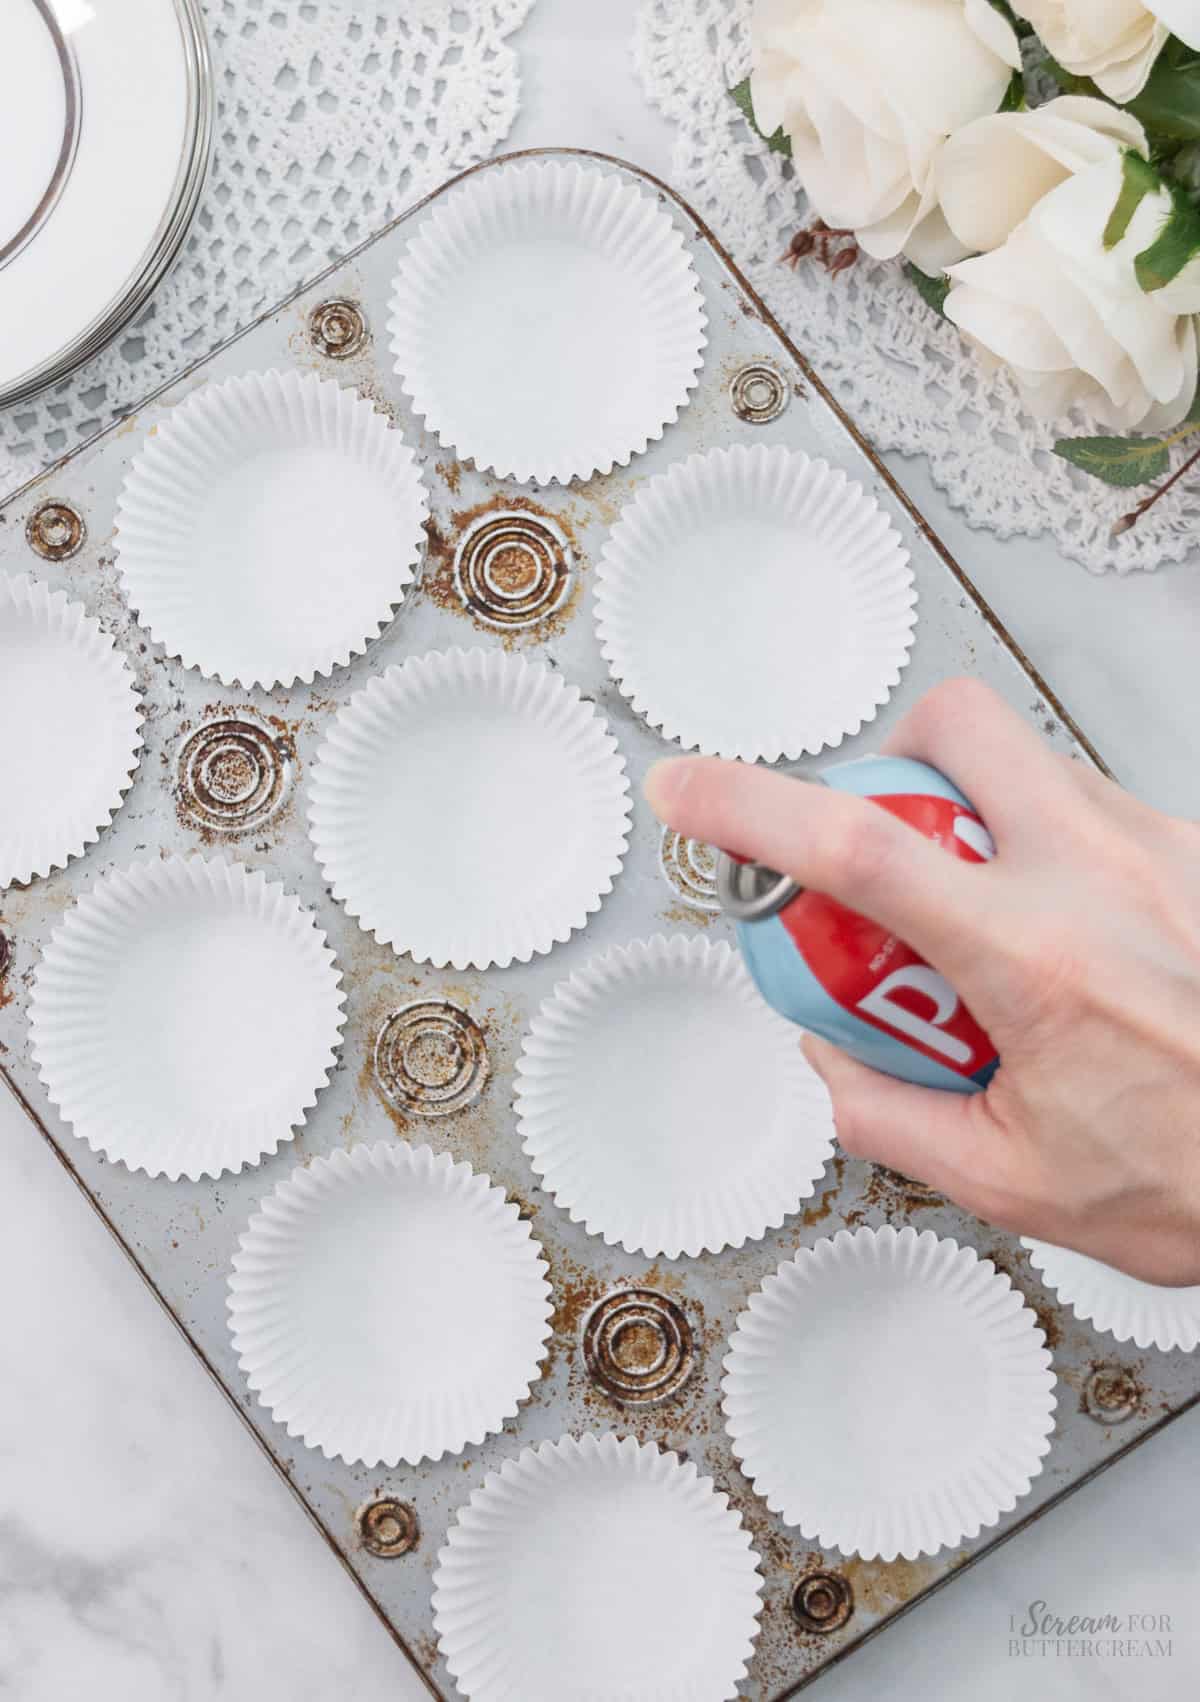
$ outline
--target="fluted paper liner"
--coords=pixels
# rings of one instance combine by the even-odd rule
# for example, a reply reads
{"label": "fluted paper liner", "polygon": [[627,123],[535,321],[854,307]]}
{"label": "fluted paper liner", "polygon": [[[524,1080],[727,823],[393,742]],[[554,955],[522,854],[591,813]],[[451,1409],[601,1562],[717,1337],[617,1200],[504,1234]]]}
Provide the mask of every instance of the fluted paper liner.
{"label": "fluted paper liner", "polygon": [[1041,1241],[1023,1238],[1022,1244],[1029,1250],[1031,1262],[1045,1285],[1071,1306],[1076,1316],[1121,1342],[1132,1340],[1141,1349],[1194,1351],[1200,1343],[1200,1286],[1172,1287],[1149,1284],[1085,1255]]}
{"label": "fluted paper liner", "polygon": [[760,1579],[750,1536],[725,1494],[672,1452],[608,1433],[541,1442],[489,1474],[451,1525],[434,1573],[433,1608],[439,1646],[461,1695],[473,1702],[713,1702],[731,1702],[744,1676],[758,1630]]}
{"label": "fluted paper liner", "polygon": [[444,445],[498,475],[543,484],[612,471],[658,439],[684,406],[702,365],[705,317],[699,284],[682,235],[660,202],[610,172],[573,162],[507,164],[484,171],[439,201],[405,251],[397,268],[389,325],[396,370],[416,412]]}
{"label": "fluted paper liner", "polygon": [[451,650],[409,659],[372,680],[334,719],[310,775],[309,825],[315,853],[335,896],[379,941],[422,961],[463,968],[527,962],[586,924],[619,871],[627,840],[630,802],[623,761],[607,725],[578,691],[545,665],[497,650]]}
{"label": "fluted paper liner", "polygon": [[797,450],[758,444],[693,454],[650,480],[624,509],[603,548],[596,575],[595,610],[601,649],[616,681],[637,712],[667,737],[708,754],[771,761],[817,753],[860,731],[889,697],[909,656],[917,616],[914,580],[900,536],[875,499],[842,472]]}
{"label": "fluted paper liner", "polygon": [[724,1365],[723,1404],[734,1454],[768,1507],[809,1541],[868,1559],[915,1558],[975,1537],[1027,1494],[1050,1446],[1056,1383],[1036,1318],[1004,1273],[952,1239],[890,1227],[841,1232],[801,1251],[765,1280],[739,1318]]}
{"label": "fluted paper liner", "polygon": [[414,455],[384,415],[354,392],[313,374],[268,370],[203,386],[168,414],[140,448],[119,495],[116,538],[119,570],[130,605],[167,654],[227,684],[273,686],[312,681],[361,652],[392,618],[414,576],[424,541],[425,491]]}
{"label": "fluted paper liner", "polygon": [[129,666],[110,638],[80,604],[25,575],[0,576],[0,842],[0,887],[44,876],[85,851],[115,814],[138,766],[142,742],[140,701]]}
{"label": "fluted paper liner", "polygon": [[553,1308],[541,1249],[501,1188],[444,1153],[395,1141],[340,1150],[296,1170],[267,1197],[240,1239],[228,1285],[232,1339],[250,1387],[288,1433],[331,1457],[389,1467],[458,1452],[502,1427],[539,1376]]}
{"label": "fluted paper liner", "polygon": [[657,935],[596,957],[556,988],[534,1017],[517,1065],[516,1104],[525,1150],[544,1188],[586,1229],[633,1252],[677,1258],[758,1239],[813,1193],[834,1147],[829,1095],[802,1055],[800,1031],[763,1002],[737,954],[727,943]]}
{"label": "fluted paper liner", "polygon": [[344,1001],[334,955],[312,917],[281,884],[225,860],[173,856],[134,864],[98,878],[55,929],[36,974],[30,1005],[33,1054],[51,1100],[79,1136],[96,1150],[152,1176],[214,1177],[253,1164],[293,1136],[335,1065]]}

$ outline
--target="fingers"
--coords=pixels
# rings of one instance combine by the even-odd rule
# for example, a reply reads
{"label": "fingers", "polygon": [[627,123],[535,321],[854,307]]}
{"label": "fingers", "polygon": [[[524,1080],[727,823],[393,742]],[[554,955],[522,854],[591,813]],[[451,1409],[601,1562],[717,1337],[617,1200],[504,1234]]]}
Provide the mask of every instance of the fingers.
{"label": "fingers", "polygon": [[646,776],[645,794],[658,815],[679,833],[750,856],[843,903],[896,932],[950,978],[978,964],[984,920],[991,912],[978,883],[988,880],[988,869],[960,861],[872,802],[746,764],[710,758],[682,758],[656,763]]}
{"label": "fingers", "polygon": [[871,1160],[932,1187],[972,1213],[991,1222],[1010,1216],[1011,1158],[1003,1134],[988,1115],[985,1095],[962,1095],[914,1086],[862,1065],[819,1036],[806,1034],[803,1041],[804,1054],[830,1091],[839,1143],[850,1156]]}
{"label": "fingers", "polygon": [[979,812],[999,846],[1040,832],[1047,807],[1057,807],[1056,814],[1075,807],[1075,792],[1055,753],[1035,729],[991,689],[972,679],[955,679],[942,684],[925,694],[883,743],[883,753],[920,760],[939,770],[959,788]]}
{"label": "fingers", "polygon": [[989,1225],[1079,1251],[1154,1284],[1188,1286],[1200,1282],[1200,1253],[1192,1227],[1161,1220],[1143,1221],[1131,1205],[1129,1213],[1105,1222],[1065,1209],[1055,1172],[1048,1174],[1044,1160],[999,1123],[985,1093],[968,1097],[911,1086],[863,1066],[820,1037],[806,1033],[802,1044],[807,1058],[829,1089],[839,1142],[848,1155],[877,1163],[928,1185]]}

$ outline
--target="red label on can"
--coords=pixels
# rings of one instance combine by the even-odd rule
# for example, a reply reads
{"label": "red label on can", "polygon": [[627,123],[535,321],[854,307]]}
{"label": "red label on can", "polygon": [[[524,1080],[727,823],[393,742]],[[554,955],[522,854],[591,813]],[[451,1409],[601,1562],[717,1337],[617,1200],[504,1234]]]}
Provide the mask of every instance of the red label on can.
{"label": "red label on can", "polygon": [[[849,1012],[903,1044],[964,1076],[973,1076],[996,1057],[995,1047],[945,978],[899,938],[885,928],[820,893],[804,891],[785,908],[780,918],[810,969],[831,997]],[[980,817],[953,801],[933,795],[880,795],[871,800],[962,860],[980,864],[994,855],[994,846]]]}

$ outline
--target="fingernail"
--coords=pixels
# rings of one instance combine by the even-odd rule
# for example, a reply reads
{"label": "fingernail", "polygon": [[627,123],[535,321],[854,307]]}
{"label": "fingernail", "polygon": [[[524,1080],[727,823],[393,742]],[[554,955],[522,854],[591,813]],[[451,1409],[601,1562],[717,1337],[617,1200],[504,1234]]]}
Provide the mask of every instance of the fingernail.
{"label": "fingernail", "polygon": [[658,760],[651,765],[643,781],[643,793],[648,803],[661,820],[669,821],[672,810],[678,802],[685,783],[688,759],[668,758]]}

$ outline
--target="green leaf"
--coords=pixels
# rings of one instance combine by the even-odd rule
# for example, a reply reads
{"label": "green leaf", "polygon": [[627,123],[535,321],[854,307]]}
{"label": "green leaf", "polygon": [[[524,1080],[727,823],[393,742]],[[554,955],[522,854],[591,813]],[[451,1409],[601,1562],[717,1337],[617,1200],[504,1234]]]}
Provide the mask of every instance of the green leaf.
{"label": "green leaf", "polygon": [[1113,248],[1125,235],[1137,209],[1146,195],[1162,187],[1162,180],[1145,159],[1132,148],[1124,151],[1122,166],[1122,188],[1103,233],[1103,244],[1106,250]]}
{"label": "green leaf", "polygon": [[1144,292],[1151,293],[1166,286],[1200,253],[1200,212],[1183,189],[1172,183],[1168,188],[1172,204],[1171,213],[1155,241],[1137,255],[1134,265],[1137,281]]}
{"label": "green leaf", "polygon": [[1105,99],[1095,82],[1090,78],[1082,77],[1068,71],[1047,51],[1043,53],[1038,62],[1038,67],[1050,76],[1058,85],[1061,92],[1076,95],[1086,95],[1094,98]]}
{"label": "green leaf", "polygon": [[949,278],[944,274],[932,276],[924,272],[911,262],[905,261],[904,271],[927,305],[941,316],[945,318],[945,302],[951,286]]}
{"label": "green leaf", "polygon": [[771,137],[764,136],[755,118],[752,101],[751,88],[751,81],[749,77],[728,91],[752,128],[766,143],[770,150],[788,157],[792,155],[792,145],[790,139],[780,126]]}
{"label": "green leaf", "polygon": [[1200,141],[1175,146],[1174,151],[1164,163],[1164,170],[1195,200],[1200,201]]}
{"label": "green leaf", "polygon": [[1054,446],[1054,454],[1110,485],[1127,488],[1150,482],[1166,473],[1170,464],[1170,454],[1165,444],[1154,438],[1125,438],[1098,436],[1057,440]]}
{"label": "green leaf", "polygon": [[1128,104],[1128,110],[1141,121],[1151,135],[1186,141],[1200,140],[1200,58],[1173,37],[1163,49],[1142,92]]}
{"label": "green leaf", "polygon": [[998,110],[1003,113],[1025,110],[1026,105],[1026,95],[1024,77],[1022,71],[1016,69],[1011,77],[1002,102]]}

